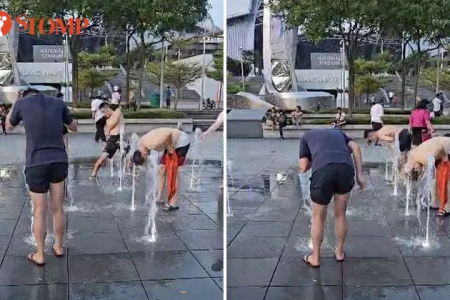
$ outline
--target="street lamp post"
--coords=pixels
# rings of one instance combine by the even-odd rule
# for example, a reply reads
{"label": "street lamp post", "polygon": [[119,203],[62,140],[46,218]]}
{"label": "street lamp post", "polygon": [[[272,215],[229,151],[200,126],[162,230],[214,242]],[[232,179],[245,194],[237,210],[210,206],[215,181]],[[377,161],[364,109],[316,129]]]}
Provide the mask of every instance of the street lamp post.
{"label": "street lamp post", "polygon": [[162,42],[161,50],[160,73],[160,108],[163,108],[164,96],[164,78],[165,60],[164,43],[164,39]]}
{"label": "street lamp post", "polygon": [[200,99],[199,108],[201,110],[203,109],[202,105],[204,97],[204,88],[205,82],[206,64],[206,27],[204,28],[203,41],[203,48],[202,67],[202,74],[201,91],[201,95]]}
{"label": "street lamp post", "polygon": [[[206,46],[207,30],[206,25],[204,25],[203,38],[203,50],[202,69],[202,73],[201,92],[199,104],[199,110],[203,110],[203,102],[205,90],[204,91],[205,86],[206,66]],[[216,32],[215,31],[215,26],[214,22],[208,12],[207,17],[207,18],[210,22],[212,26],[212,33]]]}
{"label": "street lamp post", "polygon": [[441,66],[442,60],[441,53],[441,49],[439,46],[438,51],[437,69],[436,72],[436,81],[435,92],[436,94],[439,93],[440,77]]}
{"label": "street lamp post", "polygon": [[244,93],[245,91],[245,81],[244,70],[243,53],[243,48],[241,47],[239,48],[241,52],[241,61],[240,59],[241,67],[241,73],[242,85],[242,89]]}
{"label": "street lamp post", "polygon": [[341,100],[341,105],[339,106],[344,107],[345,105],[345,65],[345,59],[346,61],[345,52],[345,39],[342,39],[341,43],[342,45],[341,51],[342,53],[342,59],[341,57],[342,62],[342,66],[341,85],[342,89]]}

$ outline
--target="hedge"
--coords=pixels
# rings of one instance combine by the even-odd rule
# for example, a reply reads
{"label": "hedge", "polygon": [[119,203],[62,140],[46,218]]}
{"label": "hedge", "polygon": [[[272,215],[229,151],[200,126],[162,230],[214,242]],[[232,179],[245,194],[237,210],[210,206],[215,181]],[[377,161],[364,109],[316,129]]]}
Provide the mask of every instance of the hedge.
{"label": "hedge", "polygon": [[[388,109],[384,109],[384,114],[387,115],[410,115],[412,111],[408,110],[394,109],[386,108]],[[313,111],[305,111],[305,113],[314,114],[334,114],[336,113],[336,109],[323,109],[325,110]],[[370,109],[356,109],[352,110],[353,115],[354,114],[370,114]],[[348,109],[344,108],[343,111],[347,113],[348,113]]]}
{"label": "hedge", "polygon": [[[153,109],[149,110],[132,112],[125,111],[123,114],[125,119],[180,119],[185,117],[185,114],[180,112],[171,110],[163,109]],[[92,114],[88,111],[77,111],[70,114],[76,119],[92,119]]]}
{"label": "hedge", "polygon": [[[91,102],[89,101],[82,101],[77,103],[77,108],[83,108],[90,109],[91,107]],[[154,107],[147,103],[142,103],[141,106],[141,108],[147,109],[151,108],[155,108]],[[72,107],[74,107],[72,102],[65,102],[67,106]],[[12,104],[13,103],[5,103],[8,108],[11,108]]]}
{"label": "hedge", "polygon": [[[409,116],[387,116],[383,119],[386,125],[409,125]],[[369,125],[371,124],[370,120],[370,116],[355,116],[351,119],[348,119],[347,122],[348,125]],[[331,119],[304,119],[304,124],[315,125],[325,125],[330,124],[334,121]],[[443,117],[435,118],[431,121],[433,125],[450,125],[450,117],[445,116]]]}

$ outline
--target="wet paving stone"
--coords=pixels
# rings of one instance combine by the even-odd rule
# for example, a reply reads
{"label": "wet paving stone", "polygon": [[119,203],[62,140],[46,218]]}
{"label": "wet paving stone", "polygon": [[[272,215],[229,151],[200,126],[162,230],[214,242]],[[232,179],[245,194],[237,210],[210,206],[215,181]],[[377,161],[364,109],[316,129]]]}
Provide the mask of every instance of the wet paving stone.
{"label": "wet paving stone", "polygon": [[227,299],[230,300],[239,300],[243,299],[250,300],[263,300],[265,296],[267,289],[267,287],[233,287],[227,289]]}
{"label": "wet paving stone", "polygon": [[[430,248],[423,248],[426,230],[426,211],[420,211],[419,218],[415,215],[405,216],[405,196],[402,187],[399,196],[393,196],[393,186],[384,180],[384,172],[368,170],[365,174],[367,188],[363,191],[356,190],[352,191],[347,213],[348,225],[348,233],[344,249],[346,257],[345,263],[336,263],[334,257],[334,230],[335,224],[333,201],[329,205],[323,244],[321,250],[321,269],[311,269],[302,260],[303,256],[312,252],[309,247],[311,218],[310,213],[303,200],[301,186],[295,169],[272,167],[273,160],[258,160],[263,172],[251,180],[248,172],[235,170],[234,175],[237,181],[241,175],[250,187],[260,182],[266,182],[258,186],[265,189],[264,193],[240,190],[232,195],[237,204],[232,217],[228,217],[228,281],[234,287],[241,287],[235,291],[243,294],[255,287],[269,287],[266,295],[255,297],[263,299],[347,299],[356,300],[389,299],[419,299],[414,285],[449,285],[450,274],[447,259],[450,248],[450,223],[445,219],[435,218],[433,213],[430,223]],[[280,251],[270,242],[261,242],[287,237],[286,246]],[[446,289],[425,290],[432,300]],[[262,201],[256,210],[252,204],[245,206],[245,199]],[[265,260],[276,259],[275,269]],[[257,276],[258,280],[247,279],[241,274],[245,274],[249,277]]]}
{"label": "wet paving stone", "polygon": [[181,231],[177,232],[177,236],[184,242],[188,249],[193,250],[218,250],[223,249],[223,239],[222,230],[191,230],[189,231]]}
{"label": "wet paving stone", "polygon": [[39,284],[68,283],[67,256],[59,258],[52,256],[46,257],[46,266],[36,266],[27,260],[26,256],[12,256],[5,258],[0,269],[0,285],[14,285]]}
{"label": "wet paving stone", "polygon": [[85,283],[71,284],[69,290],[70,299],[81,300],[115,300],[130,299],[143,300],[148,299],[144,288],[141,282],[137,281],[133,282],[128,282],[106,283]]}
{"label": "wet paving stone", "polygon": [[309,287],[270,287],[266,296],[264,300],[276,300],[280,299],[287,300],[308,299],[333,300],[338,300],[342,299],[342,286],[311,286]]}
{"label": "wet paving stone", "polygon": [[448,285],[450,284],[450,257],[406,257],[405,261],[411,275],[414,284],[419,285],[431,285],[435,284]]}
{"label": "wet paving stone", "polygon": [[[418,295],[414,286],[346,286],[344,289],[344,300],[385,300],[389,299],[398,300],[420,300]],[[421,299],[433,300],[436,298],[422,298]]]}
{"label": "wet paving stone", "polygon": [[342,285],[342,277],[341,264],[334,261],[334,259],[326,258],[321,259],[320,268],[314,269],[309,266],[300,258],[281,258],[270,286],[298,286],[321,285]]}
{"label": "wet paving stone", "polygon": [[223,298],[222,292],[220,289],[212,279],[208,278],[209,279],[186,279],[151,281],[144,281],[143,283],[150,299],[162,299],[185,300],[222,300]]}
{"label": "wet paving stone", "polygon": [[347,258],[343,264],[344,274],[344,284],[349,285],[411,285],[412,283],[411,277],[405,264],[402,258]]}
{"label": "wet paving stone", "polygon": [[134,263],[139,273],[140,278],[143,280],[153,280],[176,279],[203,278],[210,277],[190,252],[186,251],[158,251],[156,252],[144,252],[146,253],[139,252],[131,254]]}
{"label": "wet paving stone", "polygon": [[[145,176],[138,177],[136,195],[136,211],[130,211],[131,191],[131,180],[125,178],[123,191],[117,192],[118,179],[109,177],[109,169],[101,169],[98,182],[87,180],[93,164],[70,164],[68,198],[65,203],[67,220],[66,255],[56,259],[51,250],[54,239],[49,228],[46,248],[46,266],[36,267],[25,257],[36,249],[32,244],[31,225],[31,205],[25,194],[23,178],[9,180],[0,190],[0,258],[4,258],[0,266],[0,299],[22,300],[63,300],[68,299],[99,300],[148,299],[149,289],[155,288],[157,297],[175,299],[222,299],[222,291],[220,286],[223,275],[223,255],[222,220],[219,216],[223,210],[223,202],[214,189],[220,185],[221,177],[199,173],[200,181],[198,191],[185,190],[189,172],[180,174],[183,187],[179,199],[180,211],[168,213],[158,210],[156,217],[157,241],[153,242],[143,239],[145,228],[148,222],[149,206],[145,201],[146,188]],[[141,279],[159,280],[145,286]],[[168,279],[175,282],[161,286],[159,281]],[[208,205],[204,212],[198,208],[198,203]],[[212,171],[219,166],[207,166]],[[8,187],[12,185],[21,185],[16,188]],[[206,187],[201,184],[205,184],[216,187]],[[191,248],[192,253],[188,251],[186,245]]]}
{"label": "wet paving stone", "polygon": [[269,286],[273,274],[278,262],[278,258],[243,259],[235,258],[227,258],[227,281],[228,287],[260,287]]}
{"label": "wet paving stone", "polygon": [[24,300],[37,299],[60,300],[69,300],[68,293],[68,284],[40,284],[38,285],[12,286],[0,286],[0,291],[1,299],[8,300]]}
{"label": "wet paving stone", "polygon": [[284,246],[286,242],[286,238],[252,238],[240,237],[238,236],[231,244],[228,248],[227,256],[230,258],[266,258],[279,257],[282,253]]}
{"label": "wet paving stone", "polygon": [[442,285],[440,286],[417,286],[417,290],[420,297],[420,299],[426,299],[435,300],[444,299],[449,296],[450,290],[450,285]]}

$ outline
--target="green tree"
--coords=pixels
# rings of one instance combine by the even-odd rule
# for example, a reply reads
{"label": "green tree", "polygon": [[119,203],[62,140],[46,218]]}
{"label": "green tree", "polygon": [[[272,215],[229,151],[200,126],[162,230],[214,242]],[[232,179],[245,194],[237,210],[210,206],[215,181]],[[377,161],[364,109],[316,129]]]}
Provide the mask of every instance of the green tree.
{"label": "green tree", "polygon": [[300,0],[279,0],[274,7],[277,12],[282,13],[286,13],[286,21],[289,26],[296,27],[300,27],[305,33],[309,40],[317,42],[327,37],[337,36],[341,37],[345,45],[349,71],[349,112],[350,118],[355,96],[355,61],[357,57],[356,49],[358,44],[363,38],[368,37],[378,30],[381,19],[380,14],[380,6],[384,5],[383,1],[373,0],[324,0],[320,1]]}
{"label": "green tree", "polygon": [[214,53],[214,66],[213,64],[214,69],[213,70],[208,72],[208,77],[209,77],[217,81],[223,82],[223,49],[221,48]]}
{"label": "green tree", "polygon": [[[80,70],[79,75],[79,87],[85,90],[88,89],[90,93],[93,93],[94,89],[99,88],[103,86],[107,80],[111,79],[116,73],[101,71],[94,68],[88,68],[90,69],[86,69]],[[83,94],[85,94],[84,91]]]}
{"label": "green tree", "polygon": [[[176,0],[172,1],[160,0],[131,0],[127,1],[117,0],[113,0],[105,5],[105,14],[108,22],[118,27],[128,31],[128,49],[130,49],[129,44],[130,39],[136,36],[137,44],[142,45],[139,49],[139,79],[137,104],[140,108],[141,96],[141,84],[146,58],[147,46],[152,45],[145,41],[147,35],[151,35],[155,40],[153,43],[157,43],[170,38],[175,32],[180,34],[194,27],[200,22],[206,18],[207,12],[209,6],[207,0]],[[129,60],[128,54],[127,64],[128,70],[127,75],[127,92],[129,89],[130,75],[130,69],[133,64]],[[163,56],[161,60],[161,64],[165,61]]]}
{"label": "green tree", "polygon": [[[450,35],[450,25],[448,21],[448,12],[450,8],[450,3],[446,0],[385,0],[383,10],[384,21],[382,26],[402,38],[403,42],[402,57],[402,93],[400,101],[403,110],[405,105],[407,66],[406,47],[410,47],[413,43],[415,46],[414,52],[415,64],[415,71],[416,79],[414,91],[414,100],[417,96],[417,89],[421,73],[423,55],[432,50],[444,44]],[[425,42],[433,46],[424,49],[421,44]]]}
{"label": "green tree", "polygon": [[[164,76],[164,80],[170,83],[176,90],[175,94],[175,98],[174,109],[177,109],[178,102],[180,98],[180,93],[182,88],[198,79],[202,77],[202,65],[197,63],[186,62],[180,61],[174,62],[169,62],[165,65]],[[147,68],[148,72],[152,75],[154,82],[160,84],[161,72],[160,64],[156,63],[148,63]]]}
{"label": "green tree", "polygon": [[358,76],[356,77],[355,86],[355,90],[357,94],[366,96],[366,100],[370,98],[370,94],[375,93],[381,88],[384,84],[383,80],[373,75],[361,75],[363,76]]}
{"label": "green tree", "polygon": [[[102,7],[100,2],[94,0],[74,1],[64,1],[42,0],[29,1],[25,0],[11,0],[3,2],[2,8],[10,14],[12,18],[16,18],[18,15],[25,14],[32,16],[35,18],[60,18],[65,21],[69,18],[83,18],[89,20],[89,25],[83,30],[81,35],[69,35],[69,49],[71,54],[72,60],[73,80],[72,84],[74,92],[73,97],[74,106],[76,107],[79,95],[78,80],[78,55],[82,48],[82,34],[89,31],[100,25],[102,18]],[[37,21],[35,26],[38,26]]]}

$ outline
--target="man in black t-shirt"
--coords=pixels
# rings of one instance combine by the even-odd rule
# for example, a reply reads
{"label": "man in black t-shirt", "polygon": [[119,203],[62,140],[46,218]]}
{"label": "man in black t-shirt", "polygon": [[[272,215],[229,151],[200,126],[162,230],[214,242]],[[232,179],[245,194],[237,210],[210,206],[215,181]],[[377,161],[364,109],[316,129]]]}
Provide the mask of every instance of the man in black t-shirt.
{"label": "man in black t-shirt", "polygon": [[303,259],[306,263],[312,267],[320,267],[320,249],[323,238],[324,230],[324,223],[326,219],[327,211],[327,206],[334,196],[336,239],[335,259],[342,262],[345,258],[343,248],[347,230],[346,210],[350,194],[355,182],[355,167],[356,169],[356,180],[362,190],[364,187],[364,181],[362,171],[362,158],[359,146],[341,131],[331,130],[311,130],[306,132],[301,139],[300,146],[300,155],[299,165],[301,172],[305,172],[311,169],[310,192],[313,210],[312,227],[313,253],[306,255]]}
{"label": "man in black t-shirt", "polygon": [[33,206],[33,231],[37,245],[37,251],[30,254],[27,258],[37,265],[45,265],[45,238],[46,234],[47,194],[50,190],[51,210],[53,214],[55,237],[55,243],[52,248],[55,256],[64,256],[63,241],[65,230],[65,217],[63,208],[64,190],[64,181],[68,174],[68,159],[63,139],[63,128],[65,124],[70,131],[77,131],[77,125],[70,115],[68,109],[63,101],[55,97],[44,96],[34,89],[25,90],[12,108],[6,119],[7,130],[11,130],[22,121],[25,129],[26,141],[25,175]]}

